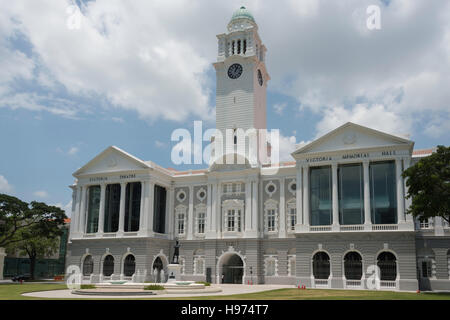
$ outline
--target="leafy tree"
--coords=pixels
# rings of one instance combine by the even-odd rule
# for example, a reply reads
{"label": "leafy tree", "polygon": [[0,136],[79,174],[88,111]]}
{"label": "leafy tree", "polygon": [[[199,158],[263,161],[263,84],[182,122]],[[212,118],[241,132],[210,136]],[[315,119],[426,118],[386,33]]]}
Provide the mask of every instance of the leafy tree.
{"label": "leafy tree", "polygon": [[65,212],[61,208],[54,206],[50,206],[44,203],[34,201],[29,204],[15,197],[3,194],[0,194],[0,247],[6,247],[8,252],[14,252],[18,251],[23,255],[27,254],[30,259],[30,274],[33,279],[36,259],[53,254],[58,248],[59,239],[63,232],[62,227],[66,218]]}
{"label": "leafy tree", "polygon": [[12,253],[19,252],[20,255],[27,255],[30,260],[30,273],[31,279],[34,279],[35,271],[36,260],[39,258],[43,258],[47,256],[50,256],[56,253],[59,247],[59,239],[54,232],[51,237],[39,236],[32,236],[35,234],[35,230],[39,226],[36,226],[20,230],[14,237],[19,237],[27,239],[16,242],[10,244],[7,248],[8,253]]}
{"label": "leafy tree", "polygon": [[64,224],[64,219],[67,218],[63,210],[55,206],[50,206],[44,203],[34,201],[29,204],[15,197],[4,194],[0,194],[0,247],[6,247],[14,243],[40,236],[47,237],[53,237],[57,234],[60,234],[60,226]]}
{"label": "leafy tree", "polygon": [[422,220],[437,216],[441,217],[450,223],[450,147],[438,146],[437,151],[430,156],[422,158],[414,165],[407,169],[403,173],[403,177],[407,178],[406,183],[408,190],[407,199],[412,198],[412,205],[406,212]]}

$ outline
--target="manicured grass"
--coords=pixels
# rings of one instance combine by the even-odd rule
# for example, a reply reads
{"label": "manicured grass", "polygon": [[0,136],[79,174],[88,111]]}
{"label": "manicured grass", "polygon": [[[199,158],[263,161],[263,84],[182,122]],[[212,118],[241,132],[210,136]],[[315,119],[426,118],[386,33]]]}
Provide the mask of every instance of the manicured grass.
{"label": "manicured grass", "polygon": [[293,289],[276,289],[278,290],[273,290],[255,293],[223,296],[210,296],[182,298],[171,298],[178,300],[450,300],[450,293],[420,293],[398,292],[376,291],[339,290],[309,289],[305,290]]}
{"label": "manicured grass", "polygon": [[[293,289],[279,289],[255,293],[220,296],[198,296],[178,298],[172,297],[156,298],[167,300],[450,300],[450,293],[419,293],[376,291],[338,290],[331,290],[309,289],[305,290]],[[21,295],[22,293],[55,290],[67,289],[66,284],[45,284],[25,283],[23,284],[8,284],[0,285],[0,300],[39,300],[39,298],[27,297]],[[98,301],[102,298],[94,298]],[[138,300],[144,300],[142,297]],[[123,300],[123,298],[117,298]]]}
{"label": "manicured grass", "polygon": [[23,293],[39,291],[43,291],[63,289],[67,289],[67,286],[64,284],[54,284],[50,283],[48,284],[26,283],[21,284],[4,284],[0,285],[0,300],[31,300],[29,299],[35,300],[40,298],[27,297],[20,295]]}

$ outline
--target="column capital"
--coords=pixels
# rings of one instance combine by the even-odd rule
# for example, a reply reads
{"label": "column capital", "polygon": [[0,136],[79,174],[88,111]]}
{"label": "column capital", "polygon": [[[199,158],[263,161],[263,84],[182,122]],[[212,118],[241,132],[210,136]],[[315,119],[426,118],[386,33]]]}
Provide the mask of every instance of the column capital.
{"label": "column capital", "polygon": [[366,166],[369,165],[370,161],[369,159],[368,159],[363,159],[362,163],[364,163],[362,164]]}

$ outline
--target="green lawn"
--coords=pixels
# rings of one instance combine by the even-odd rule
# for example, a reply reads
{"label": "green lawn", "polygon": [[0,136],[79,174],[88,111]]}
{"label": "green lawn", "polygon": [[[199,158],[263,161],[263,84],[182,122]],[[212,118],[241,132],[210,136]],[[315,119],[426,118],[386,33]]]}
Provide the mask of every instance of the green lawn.
{"label": "green lawn", "polygon": [[[290,289],[279,289],[262,292],[247,294],[242,294],[223,296],[195,296],[188,298],[159,298],[157,299],[172,300],[244,300],[450,300],[450,293],[415,293],[397,292],[375,291],[337,290],[307,289],[308,290]],[[0,300],[35,300],[40,298],[25,297],[21,295],[22,293],[63,289],[67,289],[66,284],[47,284],[25,283],[23,284],[8,284],[0,285]]]}
{"label": "green lawn", "polygon": [[[450,293],[421,293],[397,292],[375,291],[340,290],[309,289],[305,290],[293,289],[279,289],[249,294],[242,294],[223,296],[218,296],[183,298],[181,299],[198,300],[221,300],[225,299],[240,300],[316,300],[450,300]],[[182,298],[172,298],[177,300]]]}
{"label": "green lawn", "polygon": [[39,291],[55,290],[62,289],[67,289],[67,286],[65,284],[61,284],[49,283],[47,284],[27,283],[26,282],[22,284],[4,284],[0,285],[0,300],[35,300],[39,298],[25,297],[21,295],[23,293]]}

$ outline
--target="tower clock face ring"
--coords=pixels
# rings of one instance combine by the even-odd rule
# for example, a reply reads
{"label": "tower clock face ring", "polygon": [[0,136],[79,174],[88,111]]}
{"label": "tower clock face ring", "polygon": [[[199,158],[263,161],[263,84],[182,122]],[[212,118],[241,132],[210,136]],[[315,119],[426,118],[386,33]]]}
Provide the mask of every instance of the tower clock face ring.
{"label": "tower clock face ring", "polygon": [[264,85],[263,84],[263,77],[261,72],[262,71],[258,69],[258,81],[260,86]]}
{"label": "tower clock face ring", "polygon": [[229,78],[234,79],[236,79],[240,77],[242,73],[243,69],[241,65],[236,63],[232,65],[231,65],[228,70],[228,74]]}

